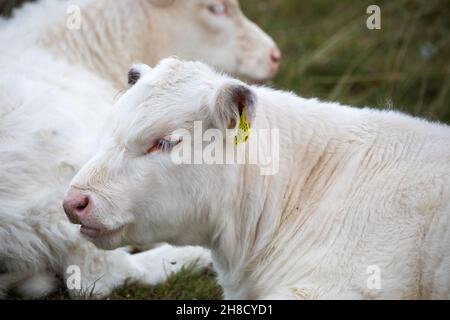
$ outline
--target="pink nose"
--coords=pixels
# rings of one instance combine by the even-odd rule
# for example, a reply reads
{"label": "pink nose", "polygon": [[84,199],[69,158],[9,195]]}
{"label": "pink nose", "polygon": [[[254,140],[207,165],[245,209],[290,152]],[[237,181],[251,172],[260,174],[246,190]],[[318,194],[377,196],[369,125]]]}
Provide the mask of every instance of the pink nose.
{"label": "pink nose", "polygon": [[281,53],[279,49],[275,48],[271,50],[270,54],[270,58],[272,63],[278,65],[280,63],[281,59]]}
{"label": "pink nose", "polygon": [[89,216],[91,209],[91,202],[89,196],[81,194],[70,194],[64,199],[63,206],[67,216],[72,223],[80,223],[81,221]]}

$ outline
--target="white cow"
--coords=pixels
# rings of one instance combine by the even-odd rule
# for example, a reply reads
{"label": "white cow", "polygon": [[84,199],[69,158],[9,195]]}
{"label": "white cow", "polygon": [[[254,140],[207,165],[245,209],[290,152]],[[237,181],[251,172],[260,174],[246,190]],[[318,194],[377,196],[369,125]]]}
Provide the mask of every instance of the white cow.
{"label": "white cow", "polygon": [[273,40],[243,14],[237,0],[95,0],[76,0],[66,1],[42,0],[35,3],[28,4],[14,14],[14,18],[0,29],[0,39],[6,47],[2,51],[12,46],[12,53],[16,57],[19,52],[30,50],[30,45],[36,44],[50,52],[58,59],[64,58],[68,62],[80,65],[103,78],[111,81],[120,89],[126,88],[126,73],[131,64],[138,61],[151,65],[170,55],[175,55],[186,59],[201,60],[219,69],[256,82],[265,82],[274,76],[278,70],[281,54]]}
{"label": "white cow", "polygon": [[[132,70],[131,75],[141,74],[141,78],[115,105],[97,152],[74,178],[65,198],[65,209],[71,221],[82,224],[82,230],[98,247],[111,248],[127,244],[138,244],[165,241],[179,245],[199,245],[210,248],[227,299],[288,298],[299,299],[434,298],[450,298],[450,128],[395,112],[360,109],[300,98],[292,94],[249,85],[216,73],[201,63],[165,59],[155,69],[139,66]],[[262,176],[260,162],[240,164],[209,164],[201,161],[189,166],[190,155],[179,165],[177,156],[195,144],[209,148],[225,128],[243,127],[238,133],[242,137],[245,121],[251,126],[249,140],[239,139],[237,147],[228,137],[234,130],[222,137],[222,153],[245,150],[249,155],[256,138],[266,150],[279,150],[279,170]],[[270,139],[261,139],[263,130],[280,130]],[[204,134],[195,139],[199,120]],[[194,148],[193,159],[199,150]]]}
{"label": "white cow", "polygon": [[0,298],[13,289],[26,298],[42,297],[53,291],[62,280],[66,283],[74,280],[74,265],[81,273],[81,288],[74,284],[69,287],[71,294],[78,295],[82,292],[91,292],[98,296],[104,296],[127,279],[148,283],[159,282],[184,265],[198,261],[201,267],[209,262],[209,253],[201,248],[175,248],[167,245],[152,251],[132,256],[121,250],[109,252],[98,249],[79,235],[79,228],[69,223],[63,211],[61,200],[65,189],[73,176],[89,157],[94,148],[98,131],[102,126],[124,77],[122,69],[136,59],[142,59],[151,64],[161,57],[174,54],[207,61],[222,69],[258,81],[273,77],[278,67],[280,55],[273,41],[242,14],[236,1],[206,0],[185,1],[141,0],[108,1],[104,0],[56,1],[47,0],[27,5],[16,13],[13,19],[1,23],[0,35]]}

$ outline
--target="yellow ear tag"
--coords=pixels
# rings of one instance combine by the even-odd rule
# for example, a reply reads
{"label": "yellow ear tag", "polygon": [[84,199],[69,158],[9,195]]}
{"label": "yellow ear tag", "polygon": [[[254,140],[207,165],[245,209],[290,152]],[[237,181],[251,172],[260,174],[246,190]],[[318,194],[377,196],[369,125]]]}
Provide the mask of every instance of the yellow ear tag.
{"label": "yellow ear tag", "polygon": [[250,126],[249,122],[246,120],[244,112],[242,112],[239,125],[237,134],[235,137],[234,142],[236,146],[247,141],[251,133]]}

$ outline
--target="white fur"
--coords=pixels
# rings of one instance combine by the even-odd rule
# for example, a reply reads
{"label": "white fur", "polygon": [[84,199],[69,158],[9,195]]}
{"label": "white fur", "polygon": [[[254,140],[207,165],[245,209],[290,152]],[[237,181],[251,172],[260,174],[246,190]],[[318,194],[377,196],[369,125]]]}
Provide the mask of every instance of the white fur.
{"label": "white fur", "polygon": [[[167,275],[162,261],[169,259],[177,262],[170,270],[176,271],[184,265],[199,260],[199,265],[208,264],[208,253],[199,248],[174,248],[166,246],[138,257],[129,255],[121,250],[110,252],[99,250],[80,236],[78,227],[69,223],[62,210],[63,191],[72,177],[88,157],[95,146],[96,137],[117,92],[126,82],[125,71],[132,62],[141,60],[152,65],[165,56],[176,54],[182,57],[207,61],[219,68],[257,81],[266,80],[275,74],[277,67],[270,64],[270,50],[276,49],[274,42],[242,14],[236,0],[225,0],[231,15],[227,17],[215,17],[208,12],[207,6],[221,0],[174,1],[140,0],[109,1],[105,0],[57,1],[44,0],[23,6],[11,20],[2,20],[0,26],[0,152],[0,296],[6,295],[8,290],[15,288],[24,296],[35,297],[48,294],[54,287],[53,274],[65,280],[67,267],[73,264],[81,267],[84,290],[95,286],[93,293],[99,296],[105,295],[128,278],[149,283],[164,280]],[[81,7],[81,30],[69,30],[66,26],[68,16],[66,10],[72,3]]]}
{"label": "white fur", "polygon": [[[17,287],[20,294],[33,298],[48,294],[54,280],[43,286],[45,278],[35,281],[37,274],[51,273],[65,280],[67,267],[74,264],[81,268],[82,290],[92,291],[97,297],[104,296],[128,279],[151,284],[164,280],[170,274],[164,264],[157,262],[166,259],[175,259],[178,263],[172,270],[178,270],[186,263],[190,263],[185,257],[185,249],[164,247],[158,250],[160,257],[155,260],[155,254],[150,252],[131,256],[121,250],[111,252],[99,250],[79,235],[79,228],[69,222],[63,213],[61,199],[68,182],[85,161],[94,145],[97,128],[103,121],[102,111],[109,109],[105,102],[111,102],[111,92],[107,83],[64,65],[49,63],[49,74],[47,82],[39,81],[40,75],[24,78],[20,76],[0,76],[0,105],[6,106],[0,119],[0,203],[0,265],[2,273],[0,277],[0,293],[6,294],[7,290]],[[60,88],[65,86],[65,79],[57,72],[53,72],[52,66],[69,72],[74,80],[80,75],[79,81],[74,81],[73,87],[61,94]],[[192,248],[191,262],[200,259],[200,266],[208,263],[203,249]],[[35,51],[27,56],[31,59],[36,59],[37,55]],[[11,95],[16,90],[24,96]],[[176,259],[174,251],[181,255]],[[73,291],[73,295],[78,295],[80,291]],[[95,84],[89,89],[89,83]]]}
{"label": "white fur", "polygon": [[[100,76],[113,82],[117,88],[122,89],[126,83],[126,72],[131,64],[138,61],[154,66],[162,58],[172,55],[176,55],[186,59],[202,60],[221,70],[256,81],[265,81],[274,76],[279,66],[271,64],[270,56],[271,50],[278,50],[274,41],[257,26],[246,18],[240,9],[238,0],[119,0],[74,0],[66,1],[42,0],[35,3],[27,4],[20,10],[15,12],[14,18],[3,26],[0,35],[0,41],[12,47],[14,53],[30,50],[30,44],[35,44],[51,53],[59,59],[63,58],[70,63],[78,64]],[[67,28],[67,21],[71,21],[67,10],[71,5],[75,5],[81,9],[81,29],[71,30]],[[208,11],[208,6],[219,3],[225,3],[229,12],[228,16],[215,16]]]}
{"label": "white fur", "polygon": [[[90,219],[108,229],[124,228],[114,239],[97,240],[95,244],[105,247],[166,241],[176,244],[201,245],[210,248],[226,298],[238,299],[287,298],[309,299],[364,298],[410,299],[423,298],[450,298],[450,128],[395,112],[353,108],[331,103],[303,99],[291,94],[264,88],[247,86],[239,81],[217,74],[202,64],[167,59],[143,76],[116,104],[97,152],[73,179],[70,192],[82,192],[90,196],[94,203]],[[261,176],[256,165],[174,165],[168,153],[145,153],[155,140],[181,128],[192,129],[193,120],[203,121],[206,130],[211,127],[226,127],[228,123],[221,123],[224,112],[235,113],[233,103],[223,103],[236,86],[246,89],[257,101],[248,105],[252,130],[264,129],[280,129],[280,172],[271,176]],[[377,265],[381,272],[381,289],[371,289],[367,286],[368,266]]]}
{"label": "white fur", "polygon": [[23,297],[27,299],[34,299],[49,295],[57,289],[59,284],[59,280],[57,279],[55,274],[50,272],[40,272],[42,273],[37,273],[19,283],[16,289],[19,294]]}

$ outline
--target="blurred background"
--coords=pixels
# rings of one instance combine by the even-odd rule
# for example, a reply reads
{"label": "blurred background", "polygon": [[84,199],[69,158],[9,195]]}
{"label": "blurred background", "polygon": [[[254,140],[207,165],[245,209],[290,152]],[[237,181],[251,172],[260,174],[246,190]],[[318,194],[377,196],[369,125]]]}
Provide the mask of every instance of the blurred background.
{"label": "blurred background", "polygon": [[[304,97],[318,97],[325,100],[331,100],[362,107],[391,108],[450,124],[450,0],[338,0],[240,0],[243,11],[275,39],[283,53],[283,60],[280,72],[272,84],[276,88],[293,91]],[[381,8],[381,30],[369,30],[366,26],[366,8],[373,3]],[[0,13],[8,16],[14,7],[28,0],[0,0]]]}
{"label": "blurred background", "polygon": [[[366,106],[397,109],[434,120],[450,123],[450,0],[389,0],[385,1],[343,0],[316,0],[312,1],[292,0],[242,0],[243,10],[276,40],[281,48],[284,58],[279,76],[274,81],[276,87],[294,91],[302,96],[313,97],[336,101],[357,106]],[[366,26],[366,8],[373,3],[381,8],[381,30],[369,30]]]}
{"label": "blurred background", "polygon": [[[432,120],[450,123],[450,0],[444,0],[313,0],[240,0],[242,7],[247,16],[273,37],[284,53],[280,72],[271,84],[276,88],[292,91],[304,97],[316,97],[361,107],[390,108]],[[149,289],[144,289],[127,286],[113,294],[112,299],[213,299],[221,297],[221,292],[215,282],[214,272],[207,272],[203,275],[194,275],[188,269],[170,279],[168,283]],[[366,26],[367,15],[366,10],[371,3],[381,7],[381,30],[369,30]],[[0,14],[8,16],[13,8],[28,0],[0,0]]]}

